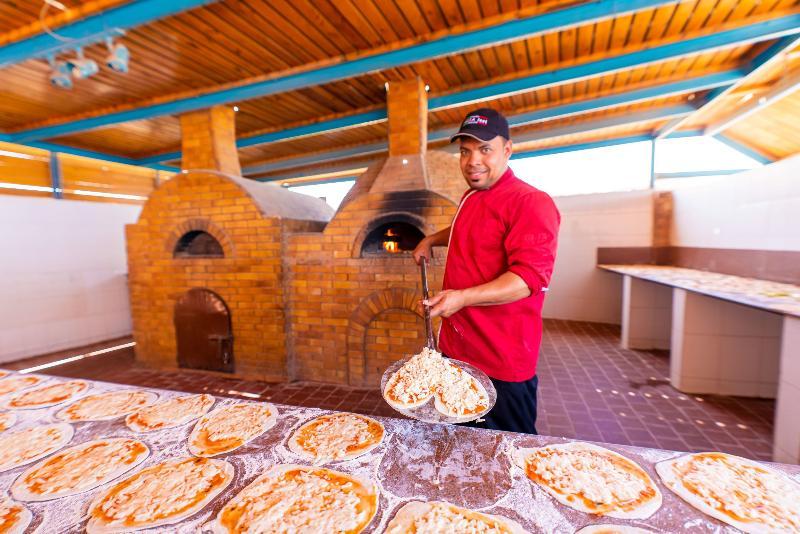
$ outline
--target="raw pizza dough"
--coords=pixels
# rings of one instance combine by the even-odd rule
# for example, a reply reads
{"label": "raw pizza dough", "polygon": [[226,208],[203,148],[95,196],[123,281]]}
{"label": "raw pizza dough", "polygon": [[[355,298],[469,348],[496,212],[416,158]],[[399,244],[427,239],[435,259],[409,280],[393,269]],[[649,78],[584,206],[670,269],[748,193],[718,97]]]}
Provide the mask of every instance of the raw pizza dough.
{"label": "raw pizza dough", "polygon": [[787,532],[800,532],[800,486],[783,473],[751,460],[719,452],[707,452],[687,455],[657,463],[655,468],[665,485],[680,497],[700,511],[748,533]]}
{"label": "raw pizza dough", "polygon": [[238,403],[220,407],[202,417],[195,426],[189,438],[189,449],[192,454],[204,457],[210,457],[233,451],[256,438],[274,426],[277,420],[277,410],[273,405],[265,403]]}
{"label": "raw pizza dough", "polygon": [[13,412],[4,412],[0,414],[0,432],[7,430],[15,424],[17,420],[17,415]]}
{"label": "raw pizza dough", "polygon": [[110,420],[130,413],[138,409],[151,404],[157,400],[158,396],[154,393],[141,390],[124,390],[88,395],[56,413],[56,418],[69,422]]}
{"label": "raw pizza dough", "polygon": [[216,534],[225,534],[257,532],[334,532],[357,534],[363,531],[371,522],[377,510],[377,491],[374,485],[347,474],[322,468],[290,464],[281,464],[272,468],[257,478],[223,507],[214,521],[206,526]]}
{"label": "raw pizza dough", "polygon": [[143,442],[129,438],[110,438],[91,441],[63,450],[29,468],[15,480],[11,488],[12,497],[20,501],[44,501],[81,493],[88,491],[115,479],[142,463],[149,455],[150,451]]}
{"label": "raw pizza dough", "polygon": [[171,428],[185,424],[207,413],[215,402],[215,398],[207,394],[199,394],[171,398],[156,404],[144,407],[128,415],[125,420],[127,427],[136,432],[147,432]]}
{"label": "raw pizza dough", "polygon": [[530,449],[519,449],[514,454],[514,463],[521,468],[528,478],[540,486],[562,504],[582,512],[624,519],[646,519],[659,509],[662,503],[662,495],[651,477],[637,464],[615,452],[589,443],[572,442]]}
{"label": "raw pizza dough", "polygon": [[451,363],[436,351],[426,347],[422,352],[411,358],[389,378],[383,393],[384,399],[394,408],[400,410],[414,409],[423,405],[435,395],[435,408],[446,416],[467,419],[471,419],[489,409],[489,396],[480,382],[467,372]]}
{"label": "raw pizza dough", "polygon": [[92,534],[124,532],[175,524],[195,514],[209,503],[230,484],[234,475],[234,467],[223,460],[191,457],[166,461],[144,469],[117,483],[97,496],[89,508],[86,534]]}
{"label": "raw pizza dough", "polygon": [[358,457],[372,450],[382,442],[385,432],[383,425],[379,422],[373,419],[362,415],[350,413],[334,413],[320,416],[304,424],[294,432],[288,443],[288,447],[293,453],[319,464],[331,461],[347,461]]}
{"label": "raw pizza dough", "polygon": [[63,423],[40,425],[0,435],[0,473],[38,460],[62,448],[72,439],[74,431],[71,425]]}
{"label": "raw pizza dough", "polygon": [[486,514],[463,508],[458,507],[446,502],[437,501],[429,502],[411,501],[403,506],[388,524],[384,534],[402,534],[452,532],[506,534],[522,534],[526,532],[521,525],[514,521],[500,516]]}
{"label": "raw pizza dough", "polygon": [[74,381],[61,382],[45,385],[19,392],[6,401],[6,407],[13,409],[36,409],[53,406],[68,401],[85,392],[89,387],[89,383],[81,380],[72,380]]}
{"label": "raw pizza dough", "polygon": [[32,513],[22,505],[13,501],[5,496],[0,495],[0,531],[4,534],[23,534],[32,520]]}
{"label": "raw pizza dough", "polygon": [[644,529],[637,527],[626,525],[602,524],[604,525],[591,525],[583,528],[575,533],[577,534],[655,534],[653,531]]}
{"label": "raw pizza dough", "polygon": [[0,380],[0,395],[3,395],[16,392],[36,385],[42,382],[44,379],[37,376],[13,376]]}

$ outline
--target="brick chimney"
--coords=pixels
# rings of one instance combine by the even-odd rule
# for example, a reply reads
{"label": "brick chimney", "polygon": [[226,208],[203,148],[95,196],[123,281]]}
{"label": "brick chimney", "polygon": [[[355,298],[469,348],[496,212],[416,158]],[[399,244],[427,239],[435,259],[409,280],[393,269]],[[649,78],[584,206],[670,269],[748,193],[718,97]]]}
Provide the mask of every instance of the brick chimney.
{"label": "brick chimney", "polygon": [[214,107],[181,115],[180,119],[182,135],[182,158],[181,167],[186,170],[197,169],[206,169],[219,171],[234,176],[241,176],[241,171],[236,144],[235,125],[235,112],[230,106],[215,106]]}

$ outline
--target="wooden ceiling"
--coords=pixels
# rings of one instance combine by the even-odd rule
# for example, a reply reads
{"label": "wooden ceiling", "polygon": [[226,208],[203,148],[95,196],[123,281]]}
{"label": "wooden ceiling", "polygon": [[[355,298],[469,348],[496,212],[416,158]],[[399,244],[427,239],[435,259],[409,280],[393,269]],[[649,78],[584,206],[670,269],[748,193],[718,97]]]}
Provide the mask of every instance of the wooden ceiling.
{"label": "wooden ceiling", "polygon": [[[65,91],[49,84],[50,66],[42,59],[28,59],[0,69],[0,136],[10,142],[27,131],[209,94],[392,51],[586,4],[561,0],[267,0],[221,0],[128,29],[122,40],[131,52],[130,72],[122,75],[105,69]],[[429,85],[431,99],[486,86],[559,71],[647,50],[674,47],[692,39],[732,32],[800,14],[800,0],[693,0],[666,2],[657,7],[558,28],[523,39],[510,35],[501,43],[353,75],[349,77],[238,101],[237,128],[239,139],[385,108],[385,82],[419,76]],[[580,102],[588,102],[581,116],[559,117],[515,128],[513,134],[586,124],[604,117],[622,117],[633,110],[656,110],[680,101],[701,108],[682,122],[681,130],[699,130],[735,112],[748,92],[766,91],[800,63],[800,54],[786,50],[708,105],[704,101],[717,95],[705,89],[661,96],[656,89],[681,80],[737,70],[746,75],[752,63],[788,35],[800,35],[800,27],[769,39],[760,38],[652,61],[485,101],[510,116]],[[38,139],[71,148],[95,151],[128,161],[180,151],[180,127],[176,115],[166,114]],[[246,168],[387,141],[385,121],[239,149],[242,166]],[[731,126],[730,136],[772,159],[800,152],[795,118],[800,119],[800,98],[795,93]],[[41,32],[41,1],[17,0],[0,4],[0,58],[3,46],[31,39]],[[128,3],[117,0],[67,0],[68,13],[49,11],[46,23],[55,30]],[[534,143],[538,147],[570,142],[576,138],[657,133],[669,121],[652,121],[583,132]],[[454,128],[473,103],[431,110],[428,123],[431,130]],[[589,105],[600,98],[652,87],[650,99],[595,110]],[[98,43],[85,49],[86,56],[102,63],[106,47]],[[331,162],[321,161],[317,166],[304,164],[301,169],[327,168]],[[355,155],[348,159],[355,165],[369,159]]]}

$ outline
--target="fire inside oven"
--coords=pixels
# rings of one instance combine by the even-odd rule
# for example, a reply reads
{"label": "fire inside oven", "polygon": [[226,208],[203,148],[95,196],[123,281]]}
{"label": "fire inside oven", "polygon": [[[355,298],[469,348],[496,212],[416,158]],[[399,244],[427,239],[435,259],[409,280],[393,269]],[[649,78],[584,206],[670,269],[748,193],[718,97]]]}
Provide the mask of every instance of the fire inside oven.
{"label": "fire inside oven", "polygon": [[414,225],[404,222],[391,222],[379,226],[371,231],[363,242],[362,249],[362,256],[398,255],[404,253],[411,253],[423,238],[423,233]]}

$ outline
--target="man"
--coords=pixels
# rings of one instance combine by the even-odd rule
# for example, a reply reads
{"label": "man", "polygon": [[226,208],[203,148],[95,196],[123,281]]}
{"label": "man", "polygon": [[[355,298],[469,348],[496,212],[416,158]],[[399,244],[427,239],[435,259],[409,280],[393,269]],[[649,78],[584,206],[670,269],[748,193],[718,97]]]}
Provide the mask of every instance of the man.
{"label": "man", "polygon": [[450,141],[459,140],[461,171],[470,189],[465,193],[450,227],[423,239],[414,251],[414,257],[418,264],[422,257],[430,259],[433,246],[449,246],[442,291],[422,304],[431,306],[431,315],[443,317],[438,347],[445,355],[474,364],[490,377],[497,391],[497,402],[480,427],[535,434],[537,378],[536,367],[542,334],[541,309],[555,260],[560,215],[551,197],[518,179],[507,165],[513,150],[507,120],[496,110],[482,108],[467,114],[459,130]]}

